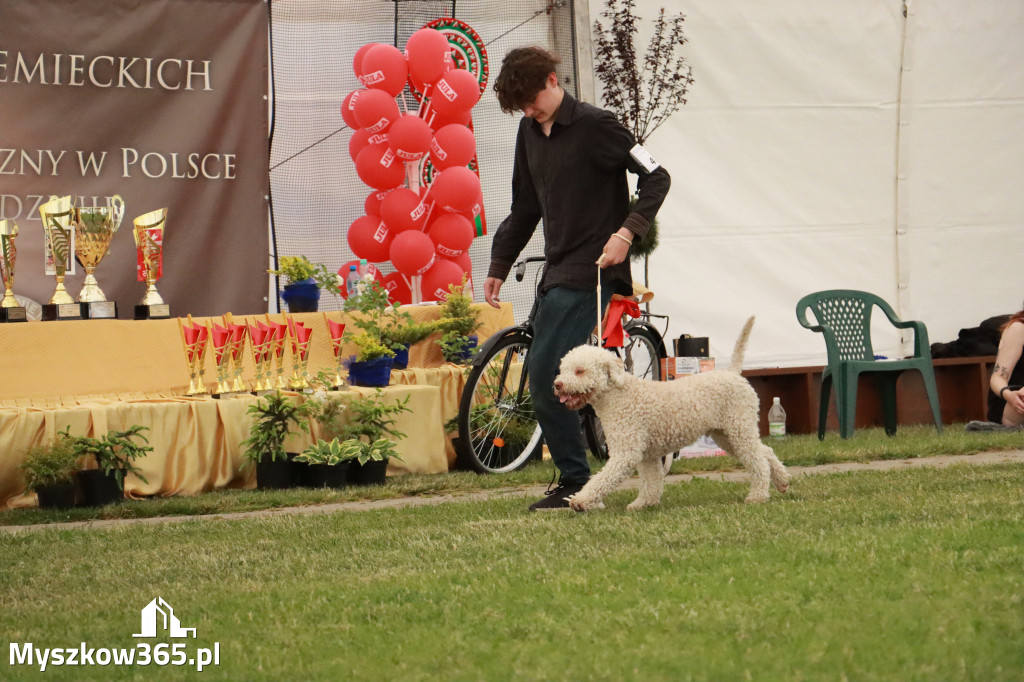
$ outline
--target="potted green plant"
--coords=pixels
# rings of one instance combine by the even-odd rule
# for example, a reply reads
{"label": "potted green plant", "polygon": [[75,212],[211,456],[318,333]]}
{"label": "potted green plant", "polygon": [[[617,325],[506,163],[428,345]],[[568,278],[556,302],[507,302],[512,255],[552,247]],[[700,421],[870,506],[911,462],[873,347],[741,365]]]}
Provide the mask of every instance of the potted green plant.
{"label": "potted green plant", "polygon": [[68,509],[75,505],[75,495],[74,474],[78,457],[75,453],[73,439],[66,431],[57,433],[53,441],[35,445],[29,448],[23,461],[19,466],[24,476],[26,489],[37,494],[39,506],[45,508]]}
{"label": "potted green plant", "polygon": [[88,506],[98,506],[122,500],[124,496],[124,478],[130,472],[144,482],[149,483],[133,462],[154,449],[148,445],[148,440],[142,432],[147,431],[148,427],[134,425],[125,431],[109,431],[100,438],[80,436],[73,437],[73,450],[76,457],[90,457],[98,464],[96,469],[81,470],[75,473],[83,505]]}
{"label": "potted green plant", "polygon": [[348,297],[343,304],[343,311],[348,314],[358,332],[350,334],[346,331],[346,338],[356,345],[357,351],[347,362],[350,383],[359,386],[387,386],[390,381],[390,375],[395,355],[391,342],[385,339],[385,328],[391,326],[388,319],[393,313],[387,312],[389,306],[387,290],[377,282],[370,282],[362,291]]}
{"label": "potted green plant", "polygon": [[339,439],[335,438],[329,441],[319,439],[294,458],[295,461],[302,462],[307,465],[303,482],[304,487],[318,488],[322,487],[341,488],[345,486],[347,481],[347,474],[352,457],[345,451]]}
{"label": "potted green plant", "polygon": [[463,364],[471,358],[477,345],[477,338],[473,333],[481,326],[478,313],[472,306],[472,299],[464,291],[465,279],[461,285],[450,285],[449,290],[440,306],[437,326],[443,333],[439,343],[445,360],[457,364]]}
{"label": "potted green plant", "polygon": [[[378,388],[373,395],[355,399],[348,404],[349,422],[341,427],[339,437],[343,450],[352,460],[348,473],[349,483],[358,484],[383,483],[386,479],[387,462],[392,457],[401,460],[394,448],[394,440],[405,438],[405,434],[394,429],[398,414],[412,411],[408,408],[409,396],[402,400],[396,399],[391,405],[384,402],[384,392]],[[391,443],[390,447],[380,441]]]}
{"label": "potted green plant", "polygon": [[297,481],[297,472],[291,458],[284,448],[285,440],[291,431],[293,425],[305,432],[309,432],[308,418],[316,408],[311,401],[297,404],[279,391],[267,395],[248,407],[246,414],[254,418],[249,430],[249,437],[240,444],[244,448],[243,456],[255,464],[257,473],[257,487],[261,489],[275,489],[293,487]]}
{"label": "potted green plant", "polygon": [[321,288],[339,296],[340,277],[321,263],[312,263],[304,256],[282,256],[279,260],[278,269],[267,270],[271,274],[285,277],[288,281],[284,286],[281,295],[290,312],[315,312],[318,308]]}
{"label": "potted green plant", "polygon": [[409,351],[413,345],[425,339],[435,332],[439,326],[436,320],[416,322],[408,312],[399,310],[398,304],[395,304],[395,311],[391,319],[386,321],[382,328],[381,340],[384,345],[388,345],[395,353],[393,365],[398,369],[405,369],[408,365]]}

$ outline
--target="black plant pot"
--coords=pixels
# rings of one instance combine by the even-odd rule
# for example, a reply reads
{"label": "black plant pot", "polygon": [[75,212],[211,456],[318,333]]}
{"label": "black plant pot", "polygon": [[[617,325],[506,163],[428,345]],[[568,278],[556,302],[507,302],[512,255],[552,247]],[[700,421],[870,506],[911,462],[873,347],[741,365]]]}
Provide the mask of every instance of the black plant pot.
{"label": "black plant pot", "polygon": [[386,474],[388,460],[369,460],[364,465],[355,460],[351,462],[348,472],[348,483],[352,485],[365,485],[384,484],[386,481]]}
{"label": "black plant pot", "polygon": [[86,507],[101,506],[122,501],[125,495],[113,473],[107,475],[102,469],[79,470],[75,475],[76,483],[76,499],[80,505]]}
{"label": "black plant pot", "polygon": [[284,458],[271,459],[265,456],[257,463],[257,488],[262,490],[271,489],[283,489],[295,487],[298,483],[297,468],[296,463],[291,460],[291,454]]}
{"label": "black plant pot", "polygon": [[75,507],[75,484],[73,483],[57,484],[42,486],[36,489],[40,508],[55,509],[67,509]]}
{"label": "black plant pot", "polygon": [[303,473],[302,486],[308,488],[329,488],[336,489],[345,487],[347,484],[348,472],[350,464],[347,460],[336,465],[322,464],[308,464]]}

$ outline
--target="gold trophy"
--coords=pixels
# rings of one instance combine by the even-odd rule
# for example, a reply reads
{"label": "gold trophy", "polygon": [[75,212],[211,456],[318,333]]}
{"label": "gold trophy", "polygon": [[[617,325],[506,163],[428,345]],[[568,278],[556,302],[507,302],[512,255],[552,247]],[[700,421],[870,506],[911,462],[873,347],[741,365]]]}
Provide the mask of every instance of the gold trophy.
{"label": "gold trophy", "polygon": [[156,288],[156,281],[162,276],[163,242],[167,208],[162,208],[142,215],[134,219],[134,236],[137,249],[137,273],[138,281],[144,281],[147,286],[143,299],[135,307],[134,319],[169,319],[169,305],[165,303]]}
{"label": "gold trophy", "polygon": [[74,274],[74,230],[72,224],[72,200],[70,196],[61,197],[51,196],[49,201],[41,205],[39,209],[45,236],[45,272],[56,276],[56,289],[47,304],[43,306],[43,320],[82,319],[81,306],[77,304],[67,291],[64,282],[66,274]]}
{"label": "gold trophy", "polygon": [[0,323],[9,322],[27,321],[26,309],[18,302],[13,293],[16,253],[15,238],[18,234],[18,225],[12,220],[5,219],[0,221],[0,275],[4,288],[3,298],[0,302]]}
{"label": "gold trophy", "polygon": [[179,323],[190,377],[189,384],[186,394],[190,396],[207,393],[204,379],[205,368],[204,361],[208,345],[209,329],[204,325],[194,323],[190,314],[186,325],[179,317]]}
{"label": "gold trophy", "polygon": [[116,303],[107,300],[93,273],[101,260],[107,252],[113,237],[120,225],[124,211],[124,200],[118,195],[114,195],[107,206],[79,207],[72,209],[72,221],[74,225],[76,238],[76,259],[86,272],[84,284],[79,296],[79,301],[86,304],[87,318],[117,318]]}

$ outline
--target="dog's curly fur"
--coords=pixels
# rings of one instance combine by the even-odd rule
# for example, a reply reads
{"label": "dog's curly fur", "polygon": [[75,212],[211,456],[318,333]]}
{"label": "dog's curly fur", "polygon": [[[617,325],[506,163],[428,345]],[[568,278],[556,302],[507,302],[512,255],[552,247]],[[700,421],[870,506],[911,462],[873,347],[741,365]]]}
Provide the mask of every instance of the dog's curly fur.
{"label": "dog's curly fur", "polygon": [[644,381],[625,372],[620,359],[608,351],[592,346],[578,346],[564,356],[554,386],[555,392],[568,407],[575,410],[590,402],[601,420],[608,446],[609,462],[570,501],[570,506],[578,511],[600,508],[602,498],[613,491],[636,469],[640,477],[639,495],[627,508],[633,510],[659,504],[665,482],[660,458],[692,443],[702,435],[710,435],[721,448],[738,459],[751,475],[751,488],[745,502],[766,502],[769,498],[770,483],[783,493],[788,489],[789,474],[772,449],[761,442],[758,425],[759,403],[756,393],[740,372],[747,343],[754,320],[752,316],[746,323],[736,344],[729,370],[716,370],[665,382]]}

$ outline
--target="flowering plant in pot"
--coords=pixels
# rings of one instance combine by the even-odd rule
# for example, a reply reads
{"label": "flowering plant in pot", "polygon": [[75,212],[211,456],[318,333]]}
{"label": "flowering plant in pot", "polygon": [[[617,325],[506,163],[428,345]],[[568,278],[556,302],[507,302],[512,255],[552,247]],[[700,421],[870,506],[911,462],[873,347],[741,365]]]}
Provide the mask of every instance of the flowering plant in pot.
{"label": "flowering plant in pot", "polygon": [[287,488],[295,484],[296,474],[291,458],[284,448],[285,440],[292,430],[293,425],[305,432],[310,432],[308,419],[316,408],[312,402],[297,404],[279,391],[267,395],[248,407],[246,414],[254,417],[247,439],[242,442],[243,456],[255,464],[257,468],[257,488]]}
{"label": "flowering plant in pot", "polygon": [[26,489],[37,493],[40,508],[56,508],[60,509],[73,507],[75,500],[74,474],[78,457],[74,449],[74,440],[66,430],[58,433],[52,442],[35,445],[29,448],[19,467],[24,476]]}
{"label": "flowering plant in pot", "polygon": [[[81,470],[76,473],[84,504],[88,506],[98,506],[123,499],[125,475],[131,473],[147,484],[148,482],[133,462],[154,449],[148,445],[148,440],[142,432],[149,429],[139,425],[134,425],[123,431],[109,431],[100,438],[80,436],[73,437],[73,449],[76,457],[88,456],[93,458],[98,466],[96,470]],[[143,444],[138,443],[133,439],[138,439]]]}

